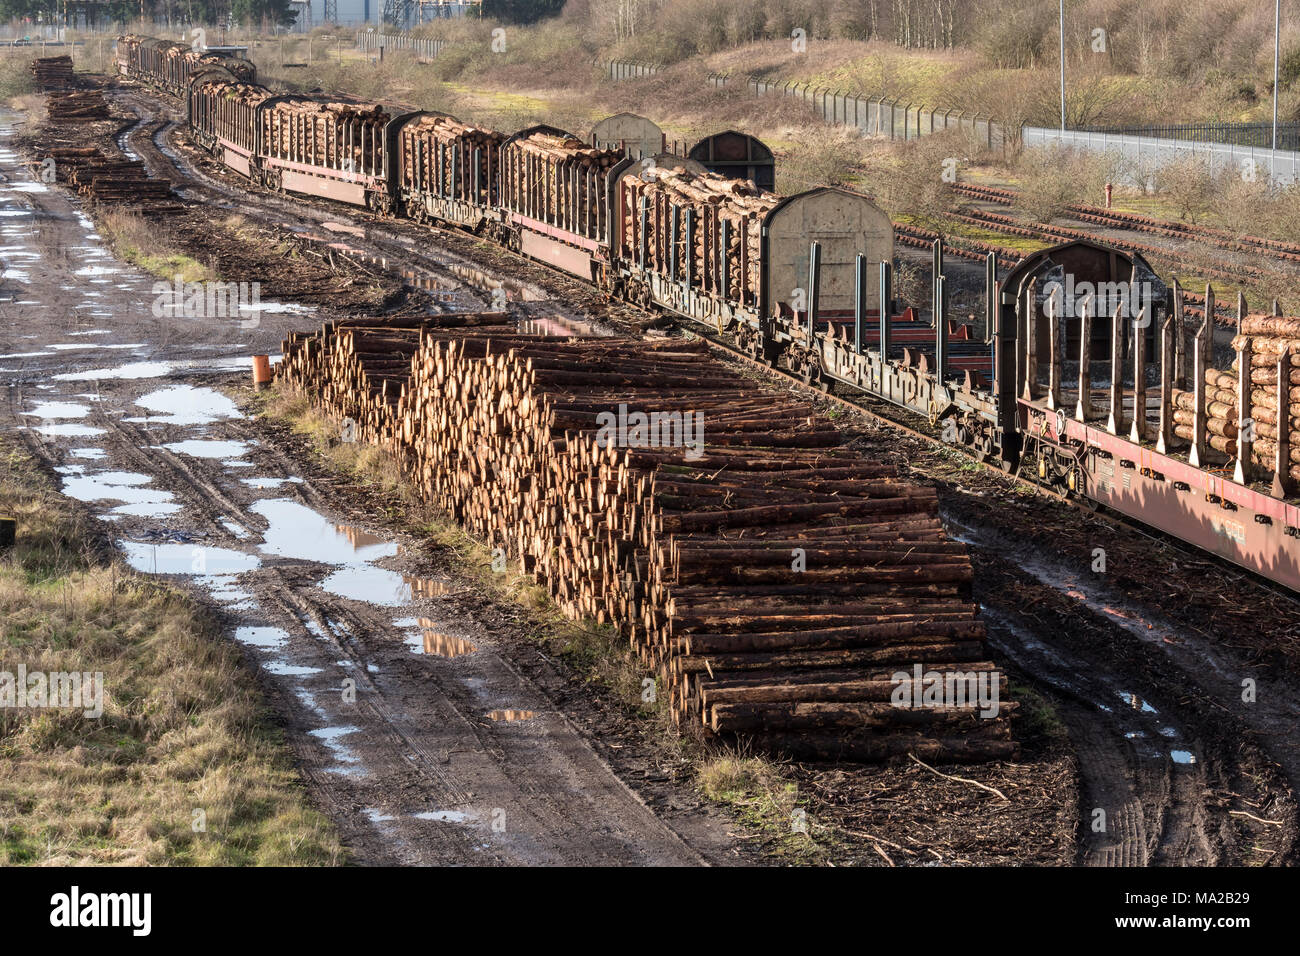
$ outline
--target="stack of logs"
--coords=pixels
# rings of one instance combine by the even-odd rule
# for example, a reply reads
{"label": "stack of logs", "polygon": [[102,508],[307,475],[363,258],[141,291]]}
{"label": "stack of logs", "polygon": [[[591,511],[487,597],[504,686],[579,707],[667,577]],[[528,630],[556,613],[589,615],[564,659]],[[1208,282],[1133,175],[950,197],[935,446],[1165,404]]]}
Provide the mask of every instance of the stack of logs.
{"label": "stack of logs", "polygon": [[91,121],[109,118],[108,104],[99,90],[57,92],[50,95],[47,102],[47,112],[50,120],[67,121]]}
{"label": "stack of logs", "polygon": [[[620,226],[624,256],[639,262],[644,242],[646,267],[666,277],[671,272],[672,224],[673,210],[677,210],[676,266],[678,278],[690,275],[692,284],[735,300],[757,301],[761,279],[761,228],[764,217],[780,200],[780,196],[761,194],[751,182],[710,173],[697,174],[680,167],[649,167],[636,176],[625,176],[622,180],[624,218]],[[726,235],[726,287],[715,281],[720,262],[718,251]],[[646,218],[646,237],[641,236],[642,207]],[[691,227],[688,235],[686,211],[690,210]]]}
{"label": "stack of logs", "polygon": [[[565,614],[615,623],[630,640],[678,719],[729,737],[751,737],[768,750],[811,758],[876,760],[910,752],[931,760],[990,759],[1014,754],[1003,679],[984,658],[984,627],[968,594],[972,571],[964,545],[947,539],[938,521],[935,491],[899,480],[896,469],[841,446],[839,433],[802,402],[761,392],[697,344],[609,338],[563,339],[517,334],[493,314],[404,323],[368,319],[328,325],[315,334],[287,339],[278,375],[283,384],[312,396],[332,415],[355,421],[357,438],[389,447],[420,494],[545,584]],[[912,670],[990,680],[1000,702],[986,711],[922,695]]]}
{"label": "stack of logs", "polygon": [[[481,190],[486,189],[494,177],[496,152],[505,137],[496,131],[468,125],[448,116],[426,115],[403,125],[400,134],[402,164],[401,171],[401,185],[408,189],[432,192],[439,196],[473,197],[475,178],[472,165],[477,149],[479,166],[477,181]],[[453,185],[453,173],[460,180]]]}
{"label": "stack of logs", "polygon": [[[1238,349],[1250,342],[1250,406],[1248,416],[1254,428],[1253,457],[1256,463],[1271,469],[1276,463],[1278,430],[1286,428],[1289,445],[1290,479],[1300,480],[1300,318],[1259,314],[1242,316],[1238,335],[1231,344]],[[1223,385],[1231,389],[1231,422],[1237,422],[1238,363],[1234,360],[1231,373],[1222,375]],[[1279,408],[1278,380],[1280,359],[1288,352],[1285,408]],[[1213,418],[1213,409],[1206,410]]]}
{"label": "stack of logs", "polygon": [[128,204],[139,207],[142,212],[173,211],[182,207],[174,202],[170,184],[164,181],[150,179],[142,161],[101,159],[88,161],[71,169],[67,182],[77,187],[79,193],[99,203],[118,205]]}
{"label": "stack of logs", "polygon": [[75,174],[85,165],[105,162],[105,157],[98,147],[55,146],[47,149],[41,159],[32,164],[39,172],[46,164],[46,160],[52,160],[56,179],[60,183],[76,185]]}
{"label": "stack of logs", "polygon": [[[1286,428],[1290,460],[1290,478],[1300,482],[1300,318],[1264,314],[1242,316],[1238,333],[1231,343],[1234,350],[1250,348],[1250,403],[1245,416],[1251,423],[1254,434],[1251,449],[1253,462],[1271,472],[1276,462],[1279,428]],[[1205,372],[1204,403],[1206,433],[1205,440],[1208,447],[1230,458],[1237,458],[1240,416],[1238,360],[1234,360],[1229,371],[1207,368]],[[1173,393],[1174,436],[1193,441],[1196,400],[1194,392],[1175,389]],[[1289,351],[1286,411],[1280,413],[1278,395],[1278,359]]]}
{"label": "stack of logs", "polygon": [[625,157],[621,151],[592,148],[576,138],[534,131],[527,136],[511,140],[501,153],[503,202],[512,210],[570,232],[594,239],[602,239],[607,225],[604,215],[608,171]]}
{"label": "stack of logs", "polygon": [[52,57],[38,58],[34,60],[31,67],[35,83],[38,90],[62,89],[73,87],[75,83],[72,58],[66,55]]}

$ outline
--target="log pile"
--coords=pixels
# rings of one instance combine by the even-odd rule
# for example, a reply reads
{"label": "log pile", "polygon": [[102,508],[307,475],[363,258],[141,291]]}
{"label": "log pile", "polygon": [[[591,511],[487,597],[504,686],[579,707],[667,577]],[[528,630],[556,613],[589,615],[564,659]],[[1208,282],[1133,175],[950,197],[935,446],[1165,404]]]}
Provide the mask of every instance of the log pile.
{"label": "log pile", "polygon": [[41,160],[32,164],[38,168],[43,166],[46,158],[53,160],[57,183],[76,185],[75,177],[79,169],[88,164],[105,162],[106,158],[98,147],[55,146],[47,149]]}
{"label": "log pile", "polygon": [[[674,209],[676,217],[676,267],[678,279],[689,275],[692,285],[737,301],[756,302],[761,280],[761,229],[764,216],[779,203],[781,196],[760,193],[751,181],[727,178],[714,173],[695,174],[684,168],[655,166],[621,179],[623,220],[618,226],[624,255],[638,262],[644,244],[646,267],[666,277],[671,273]],[[642,208],[645,212],[646,236],[641,235]]]}
{"label": "log pile", "polygon": [[[1251,447],[1253,463],[1271,471],[1275,465],[1279,430],[1285,427],[1290,449],[1290,479],[1300,481],[1300,318],[1265,315],[1249,315],[1242,318],[1239,335],[1232,340],[1232,348],[1237,351],[1248,345],[1250,349],[1250,403],[1245,416],[1239,414],[1239,367],[1236,359],[1227,371],[1207,368],[1204,392],[1206,424],[1206,445],[1232,459],[1238,455],[1239,423],[1243,417],[1251,421],[1255,433]],[[1196,400],[1193,391],[1173,391],[1174,436],[1193,441]],[[1288,367],[1284,408],[1279,408],[1278,383],[1278,363],[1283,353],[1292,352]]]}
{"label": "log pile", "polygon": [[[1300,480],[1300,318],[1258,314],[1243,316],[1238,337],[1231,342],[1234,349],[1242,348],[1248,338],[1251,351],[1249,375],[1251,384],[1249,417],[1253,423],[1256,438],[1252,446],[1254,462],[1270,470],[1276,464],[1278,430],[1286,428],[1289,442],[1290,479]],[[1287,353],[1291,353],[1287,363],[1286,392],[1280,407],[1278,389],[1279,361]],[[1235,402],[1240,371],[1234,359],[1231,375],[1223,376],[1231,385]]]}
{"label": "log pile", "polygon": [[496,151],[505,138],[500,132],[466,124],[447,116],[426,115],[404,124],[400,132],[401,184],[404,189],[432,192],[436,195],[470,198],[473,194],[475,179],[473,168],[475,150],[478,150],[478,182],[481,193],[494,180]]}
{"label": "log pile", "polygon": [[316,166],[377,176],[383,176],[383,130],[392,117],[382,106],[295,98],[280,102],[260,113],[264,147],[277,157]]}
{"label": "log pile", "polygon": [[[947,539],[938,520],[935,492],[900,480],[895,468],[840,446],[840,434],[804,403],[759,391],[697,344],[610,338],[562,339],[517,334],[492,315],[397,325],[366,318],[286,340],[279,381],[312,396],[331,414],[354,420],[358,438],[390,448],[421,495],[536,577],[567,615],[615,623],[629,639],[679,722],[730,738],[752,738],[769,750],[810,758],[876,760],[911,752],[927,760],[988,759],[1013,755],[1004,683],[984,654],[984,628],[968,595],[972,571],[964,545]],[[950,698],[922,698],[917,666],[928,676],[962,674],[991,683],[999,697],[986,715]]]}
{"label": "log pile", "polygon": [[574,137],[537,131],[510,141],[501,151],[503,201],[510,210],[590,239],[603,239],[608,225],[605,197],[609,170],[624,159],[622,151],[592,148]]}
{"label": "log pile", "polygon": [[35,58],[31,68],[37,90],[66,89],[76,85],[71,55]]}
{"label": "log pile", "polygon": [[141,208],[141,212],[173,211],[182,207],[174,201],[171,185],[164,181],[150,179],[143,163],[137,160],[94,159],[73,167],[68,176],[69,184],[77,187],[79,193],[98,203],[118,205],[130,204]]}
{"label": "log pile", "polygon": [[80,91],[70,91],[50,94],[47,103],[47,112],[50,120],[67,121],[91,121],[109,118],[108,104],[99,90]]}

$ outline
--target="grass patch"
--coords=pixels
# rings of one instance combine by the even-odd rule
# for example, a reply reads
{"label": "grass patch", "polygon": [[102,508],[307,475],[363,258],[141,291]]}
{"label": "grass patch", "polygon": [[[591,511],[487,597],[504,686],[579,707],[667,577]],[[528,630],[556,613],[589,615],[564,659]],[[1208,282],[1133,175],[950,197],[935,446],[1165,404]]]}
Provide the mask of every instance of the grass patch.
{"label": "grass patch", "polygon": [[836,830],[819,824],[807,813],[807,798],[800,795],[797,783],[785,775],[780,765],[769,758],[732,751],[718,754],[699,761],[696,772],[696,787],[705,798],[730,810],[746,826],[767,837],[767,851],[792,863],[816,864],[829,862],[836,844],[842,839]]}
{"label": "grass patch", "polygon": [[179,276],[182,283],[213,281],[215,276],[211,270],[192,257],[162,240],[150,224],[137,214],[118,210],[101,210],[96,217],[97,226],[110,248],[117,257],[156,277],[170,281]]}
{"label": "grass patch", "polygon": [[177,590],[136,575],[96,548],[88,519],[73,510],[20,450],[0,444],[5,467],[0,483],[0,512],[18,518],[18,543],[0,556],[0,671],[103,673],[102,717],[86,717],[83,709],[0,709],[0,864],[243,865],[337,865],[344,856],[330,822],[310,805],[279,732],[272,726],[251,674],[208,616]]}

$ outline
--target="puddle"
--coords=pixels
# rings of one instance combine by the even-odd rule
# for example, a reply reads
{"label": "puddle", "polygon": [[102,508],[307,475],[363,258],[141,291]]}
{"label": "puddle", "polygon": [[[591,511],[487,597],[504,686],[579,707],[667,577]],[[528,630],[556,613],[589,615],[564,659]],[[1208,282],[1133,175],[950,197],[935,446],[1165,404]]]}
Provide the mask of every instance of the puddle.
{"label": "puddle", "polygon": [[161,447],[173,452],[199,458],[216,459],[241,456],[247,453],[250,443],[231,440],[189,439],[183,441],[166,444]]}
{"label": "puddle", "polygon": [[340,742],[340,738],[358,732],[359,728],[355,726],[347,725],[345,726],[332,726],[309,731],[309,735],[316,738],[322,742],[336,760],[345,764],[355,764],[360,762],[360,758],[349,748]]}
{"label": "puddle", "polygon": [[529,720],[536,716],[535,711],[516,709],[498,709],[487,712],[487,716],[491,719],[495,721],[511,722]]}
{"label": "puddle", "polygon": [[345,564],[368,561],[397,554],[397,544],[356,528],[332,523],[310,508],[290,499],[263,499],[250,506],[249,510],[266,518],[269,523],[260,549],[263,553],[330,564]]}
{"label": "puddle", "polygon": [[398,818],[394,816],[385,814],[375,808],[367,808],[364,812],[368,819],[373,823],[391,822]]}
{"label": "puddle", "polygon": [[181,384],[157,390],[136,399],[134,404],[163,414],[126,419],[133,422],[150,421],[178,425],[204,425],[224,419],[243,417],[231,399],[212,389]]}
{"label": "puddle", "polygon": [[233,536],[241,540],[246,539],[250,536],[248,530],[234,521],[222,518],[219,523]]}
{"label": "puddle", "polygon": [[172,503],[161,502],[155,503],[127,504],[112,509],[113,514],[137,517],[154,518],[166,517],[182,510],[183,505]]}
{"label": "puddle", "polygon": [[98,460],[106,457],[106,453],[103,449],[95,447],[80,448],[71,449],[69,454],[73,457],[91,460]]}
{"label": "puddle", "polygon": [[[83,502],[116,501],[131,505],[158,505],[170,502],[174,499],[173,493],[160,489],[146,487],[152,480],[149,476],[128,472],[104,472],[88,475],[71,472],[63,478],[62,489],[64,494]],[[84,466],[70,466],[79,470]]]}
{"label": "puddle", "polygon": [[337,596],[384,606],[396,607],[409,603],[417,596],[426,597],[446,593],[448,589],[439,582],[418,578],[370,565],[359,565],[340,568],[320,583],[321,588]]}
{"label": "puddle", "polygon": [[89,437],[104,434],[105,429],[82,424],[65,423],[61,424],[30,427],[30,430],[47,437]]}
{"label": "puddle", "polygon": [[263,665],[268,672],[277,676],[304,677],[321,673],[322,669],[314,667],[291,665],[283,661],[272,661]]}
{"label": "puddle", "polygon": [[1170,757],[1174,763],[1187,765],[1196,763],[1196,756],[1189,751],[1181,750],[1175,750],[1170,752]]}
{"label": "puddle", "polygon": [[120,541],[119,545],[123,550],[131,567],[140,572],[163,574],[208,575],[233,575],[250,571],[260,566],[260,561],[256,556],[224,548],[175,543],[156,544],[145,542]]}
{"label": "puddle", "polygon": [[1122,691],[1117,694],[1122,701],[1134,710],[1140,710],[1145,713],[1157,714],[1158,710],[1153,706],[1143,699],[1135,694],[1126,691]]}
{"label": "puddle", "polygon": [[414,819],[454,823],[467,823],[476,821],[477,817],[474,813],[450,810],[434,810],[411,814]]}
{"label": "puddle", "polygon": [[437,623],[427,618],[419,618],[419,625],[422,629],[419,635],[408,639],[407,643],[414,651],[449,658],[453,658],[473,653],[477,650],[476,646],[468,640],[448,635],[435,630]]}
{"label": "puddle", "polygon": [[21,414],[44,419],[73,418],[83,418],[91,412],[88,406],[66,402],[47,401],[38,403],[30,410]]}
{"label": "puddle", "polygon": [[275,650],[282,646],[287,641],[289,636],[287,632],[281,628],[269,626],[245,626],[236,628],[235,639],[244,644],[266,650]]}
{"label": "puddle", "polygon": [[[119,366],[55,375],[53,379],[63,381],[93,381],[105,379],[132,379],[155,378],[187,371],[237,372],[248,370],[251,359],[246,356],[238,359],[217,359],[162,362],[141,362],[129,363]],[[282,356],[275,356],[271,358],[273,364]]]}
{"label": "puddle", "polygon": [[286,483],[302,483],[303,479],[299,477],[278,478],[266,477],[259,477],[255,478],[246,478],[240,479],[241,482],[256,489],[275,489]]}
{"label": "puddle", "polygon": [[234,578],[229,576],[216,576],[214,577],[201,577],[196,579],[196,583],[205,588],[214,599],[223,603],[251,601],[252,594],[236,585]]}
{"label": "puddle", "polygon": [[162,362],[136,362],[112,368],[99,369],[55,375],[54,380],[71,381],[90,381],[102,379],[135,379],[161,377],[171,372],[171,364]]}

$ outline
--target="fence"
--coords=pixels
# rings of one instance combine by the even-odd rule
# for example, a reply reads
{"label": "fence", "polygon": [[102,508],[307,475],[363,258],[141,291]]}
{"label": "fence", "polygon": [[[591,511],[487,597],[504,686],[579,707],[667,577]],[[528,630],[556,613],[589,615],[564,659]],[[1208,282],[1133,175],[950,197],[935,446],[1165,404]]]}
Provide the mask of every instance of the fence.
{"label": "fence", "polygon": [[[1165,139],[1183,140],[1268,148],[1272,146],[1273,126],[1267,122],[1220,122],[1205,123],[1115,127],[1091,126],[1080,127],[1082,131]],[[1277,148],[1291,151],[1300,150],[1300,123],[1280,123],[1277,128]]]}
{"label": "fence", "polygon": [[448,44],[445,40],[431,38],[415,37],[408,34],[384,34],[367,31],[363,31],[357,34],[356,46],[360,51],[375,52],[381,49],[397,49],[408,50],[420,55],[431,57],[437,56]]}
{"label": "fence", "polygon": [[617,81],[654,75],[658,72],[658,67],[651,64],[641,63],[630,61],[610,61],[604,65],[610,78]]}
{"label": "fence", "polygon": [[1133,163],[1132,172],[1127,176],[1128,184],[1145,186],[1154,170],[1177,159],[1194,156],[1204,159],[1212,170],[1236,172],[1248,178],[1267,176],[1272,183],[1280,185],[1297,182],[1300,175],[1300,152],[1239,145],[1109,133],[1039,128],[1025,126],[1021,132],[1024,146],[1062,145],[1102,152],[1115,151]]}

